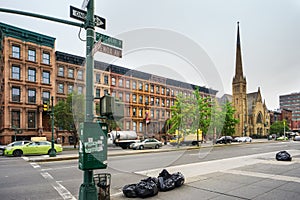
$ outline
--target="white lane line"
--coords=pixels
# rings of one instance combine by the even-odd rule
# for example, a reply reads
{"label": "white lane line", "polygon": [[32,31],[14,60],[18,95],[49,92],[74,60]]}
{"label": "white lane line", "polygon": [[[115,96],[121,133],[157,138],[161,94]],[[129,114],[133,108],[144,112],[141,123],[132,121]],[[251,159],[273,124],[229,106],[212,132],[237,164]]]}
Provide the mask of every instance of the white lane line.
{"label": "white lane line", "polygon": [[58,170],[63,169],[76,168],[79,166],[77,165],[72,166],[61,167],[53,168],[49,168],[41,169],[41,171],[45,171]]}
{"label": "white lane line", "polygon": [[39,167],[41,166],[36,163],[30,163],[33,168],[41,168]]}
{"label": "white lane line", "polygon": [[54,183],[56,184],[52,184],[52,185],[54,188],[64,200],[76,200],[76,198],[62,185],[58,182]]}
{"label": "white lane line", "polygon": [[44,172],[40,174],[46,179],[49,180],[49,179],[53,179],[53,178],[48,172]]}
{"label": "white lane line", "polygon": [[300,183],[300,178],[296,177],[284,176],[282,175],[270,174],[255,172],[248,171],[232,170],[228,170],[224,171],[221,172],[225,173],[228,173],[237,175],[241,175],[255,177],[270,179],[284,181],[291,182],[295,182]]}

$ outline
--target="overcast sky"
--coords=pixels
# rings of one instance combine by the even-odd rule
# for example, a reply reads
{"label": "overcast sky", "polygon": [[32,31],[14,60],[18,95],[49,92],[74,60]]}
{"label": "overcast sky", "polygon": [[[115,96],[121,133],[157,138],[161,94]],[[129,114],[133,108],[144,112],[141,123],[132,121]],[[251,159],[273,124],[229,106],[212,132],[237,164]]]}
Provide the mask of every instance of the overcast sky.
{"label": "overcast sky", "polygon": [[[235,71],[235,60],[237,21],[241,22],[240,27],[242,54],[244,73],[247,79],[247,87],[248,93],[257,91],[259,86],[269,110],[279,108],[279,95],[299,92],[300,78],[299,74],[300,58],[300,0],[188,0],[184,1],[174,0],[95,0],[95,14],[106,18],[106,31],[97,27],[96,31],[123,40],[123,58],[119,59],[101,54],[96,55],[95,59],[113,63],[127,67],[173,78],[218,90],[220,96],[224,93],[231,94],[232,79]],[[0,13],[0,21],[9,24],[51,36],[56,38],[56,50],[82,56],[85,56],[85,43],[78,39],[79,28],[38,19],[4,13]],[[78,22],[80,22],[69,17],[69,5],[81,8],[83,0],[51,0],[46,1],[34,0],[0,0],[0,7],[32,12]],[[83,29],[80,36],[84,40],[85,34]]]}

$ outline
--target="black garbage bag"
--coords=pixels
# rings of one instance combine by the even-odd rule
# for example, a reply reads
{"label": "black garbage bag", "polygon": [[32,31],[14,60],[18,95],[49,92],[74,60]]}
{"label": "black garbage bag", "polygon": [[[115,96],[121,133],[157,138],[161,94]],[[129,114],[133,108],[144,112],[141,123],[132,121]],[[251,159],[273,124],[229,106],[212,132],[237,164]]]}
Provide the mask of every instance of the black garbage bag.
{"label": "black garbage bag", "polygon": [[175,187],[175,183],[173,179],[171,178],[164,179],[163,177],[158,177],[158,187],[160,191],[169,191],[174,189]]}
{"label": "black garbage bag", "polygon": [[175,187],[179,187],[184,184],[185,179],[182,173],[178,172],[170,175],[172,176],[170,177],[175,183]]}
{"label": "black garbage bag", "polygon": [[162,178],[167,179],[171,177],[171,174],[165,169],[163,169],[160,173],[158,177],[164,177]]}
{"label": "black garbage bag", "polygon": [[281,161],[291,161],[292,159],[291,155],[286,151],[281,151],[277,153],[276,156],[276,160]]}
{"label": "black garbage bag", "polygon": [[136,187],[135,191],[138,197],[144,198],[153,196],[157,195],[158,191],[158,188],[156,182],[152,181],[157,179],[153,178],[148,178],[141,181],[137,184],[136,183]]}
{"label": "black garbage bag", "polygon": [[134,198],[137,197],[136,190],[136,185],[138,184],[127,184],[129,185],[125,185],[123,188],[123,193],[126,197],[130,198]]}

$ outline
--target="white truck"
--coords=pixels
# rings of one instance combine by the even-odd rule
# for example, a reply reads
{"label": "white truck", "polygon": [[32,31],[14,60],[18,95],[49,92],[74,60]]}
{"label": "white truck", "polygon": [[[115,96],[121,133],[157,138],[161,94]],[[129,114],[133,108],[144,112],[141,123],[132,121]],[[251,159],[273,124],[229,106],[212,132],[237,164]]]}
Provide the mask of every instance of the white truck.
{"label": "white truck", "polygon": [[107,144],[109,145],[116,144],[114,145],[119,146],[123,149],[126,149],[130,147],[130,144],[137,142],[141,142],[138,139],[137,133],[134,131],[112,131],[108,133],[108,139]]}

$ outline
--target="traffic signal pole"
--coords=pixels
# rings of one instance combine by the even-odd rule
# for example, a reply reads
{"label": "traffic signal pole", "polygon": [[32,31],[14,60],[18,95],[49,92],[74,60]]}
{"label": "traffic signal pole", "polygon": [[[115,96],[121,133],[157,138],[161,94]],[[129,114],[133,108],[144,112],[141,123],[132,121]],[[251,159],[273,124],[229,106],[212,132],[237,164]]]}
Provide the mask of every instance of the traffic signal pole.
{"label": "traffic signal pole", "polygon": [[[85,122],[93,122],[93,107],[94,103],[93,90],[93,79],[94,59],[92,51],[94,44],[94,31],[95,27],[94,20],[94,0],[90,0],[87,6],[87,12],[85,25],[86,33],[86,103],[85,107],[86,109]],[[79,200],[97,200],[97,190],[93,178],[93,170],[84,170],[83,181],[80,187],[79,196]]]}

